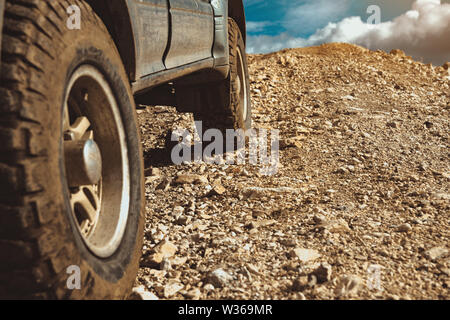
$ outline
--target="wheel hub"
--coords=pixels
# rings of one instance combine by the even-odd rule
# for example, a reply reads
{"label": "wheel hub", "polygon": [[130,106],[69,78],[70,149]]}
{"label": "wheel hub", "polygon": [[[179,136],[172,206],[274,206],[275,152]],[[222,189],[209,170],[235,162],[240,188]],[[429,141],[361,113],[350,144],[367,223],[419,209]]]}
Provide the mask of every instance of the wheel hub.
{"label": "wheel hub", "polygon": [[66,141],[64,143],[64,147],[66,171],[68,183],[70,188],[88,185],[95,185],[100,181],[102,168],[102,162],[100,150],[94,140],[88,139],[90,140]]}

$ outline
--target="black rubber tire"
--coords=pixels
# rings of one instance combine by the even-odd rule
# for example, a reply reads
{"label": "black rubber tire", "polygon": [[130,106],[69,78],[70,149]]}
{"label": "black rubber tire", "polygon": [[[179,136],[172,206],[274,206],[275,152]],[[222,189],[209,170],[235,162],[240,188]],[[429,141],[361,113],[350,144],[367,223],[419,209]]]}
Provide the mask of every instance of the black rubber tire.
{"label": "black rubber tire", "polygon": [[[135,106],[128,79],[117,49],[106,28],[100,19],[86,2],[78,0],[69,1],[59,0],[7,0],[3,33],[0,93],[0,298],[95,299],[121,299],[130,294],[137,272],[142,247],[145,205],[142,154],[135,112]],[[70,222],[72,216],[67,199],[68,192],[62,161],[62,111],[67,82],[75,69],[80,65],[86,63],[94,65],[103,73],[113,91],[120,110],[127,138],[130,170],[130,210],[125,233],[119,248],[110,258],[100,259],[93,255],[84,244],[80,235]],[[82,25],[80,30],[69,30],[66,26],[67,15],[66,8],[74,4],[81,8]],[[68,290],[66,283],[68,278],[67,269],[71,264],[81,268],[81,290]]]}
{"label": "black rubber tire", "polygon": [[[240,129],[247,130],[251,128],[251,100],[248,69],[245,45],[240,29],[235,21],[229,17],[228,22],[230,69],[229,76],[224,80],[219,82],[197,86],[176,88],[180,92],[177,104],[183,106],[183,109],[193,111],[195,120],[202,121],[203,127],[203,131],[213,128],[218,129],[225,133],[225,129]],[[244,107],[240,100],[237,90],[235,80],[238,75],[238,55],[237,50],[241,51],[245,73],[247,104],[247,114],[244,121],[243,109]]]}

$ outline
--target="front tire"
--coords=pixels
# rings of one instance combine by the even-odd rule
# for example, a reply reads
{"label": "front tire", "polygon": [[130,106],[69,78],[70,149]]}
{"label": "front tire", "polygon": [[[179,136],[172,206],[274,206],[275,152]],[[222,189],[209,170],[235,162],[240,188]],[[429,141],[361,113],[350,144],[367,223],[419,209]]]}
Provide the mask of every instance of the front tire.
{"label": "front tire", "polygon": [[[89,5],[82,1],[72,1],[81,8],[82,18],[81,30],[69,30],[66,25],[65,0],[48,1],[7,1],[3,34],[0,97],[0,261],[0,298],[113,299],[125,298],[130,292],[135,279],[141,254],[144,222],[144,191],[142,153],[136,119],[134,102],[127,77],[118,51],[105,26]],[[70,279],[74,266],[80,269],[80,287],[76,288],[76,278]],[[68,285],[68,279],[75,287]]]}

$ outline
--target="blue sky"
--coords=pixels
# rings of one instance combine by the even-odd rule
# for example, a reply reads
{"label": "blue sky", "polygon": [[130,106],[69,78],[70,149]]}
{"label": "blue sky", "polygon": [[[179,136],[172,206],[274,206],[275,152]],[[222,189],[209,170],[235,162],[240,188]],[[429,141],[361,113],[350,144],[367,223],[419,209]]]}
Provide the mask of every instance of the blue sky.
{"label": "blue sky", "polygon": [[[350,42],[363,45],[375,49],[377,45],[382,49],[388,49],[389,45],[393,45],[399,43],[395,37],[401,37],[397,30],[414,43],[423,40],[428,42],[422,42],[422,46],[430,46],[429,40],[425,40],[423,33],[428,31],[434,33],[434,38],[442,33],[447,35],[445,41],[448,42],[448,34],[450,34],[450,0],[287,0],[244,0],[246,12],[250,52],[267,52],[274,51],[287,47],[298,47],[310,45],[315,45],[331,41]],[[375,35],[371,27],[367,27],[367,19],[372,15],[367,13],[369,5],[377,5],[381,10],[381,24],[377,27],[380,31]],[[431,59],[435,62],[446,57],[433,52]],[[419,48],[409,48],[408,43],[403,43],[404,49],[415,52]],[[368,41],[362,31],[373,34]],[[380,40],[380,38],[386,38],[386,34],[390,34],[391,38]],[[407,23],[411,24],[410,28],[404,28]],[[417,14],[406,12],[415,10]],[[421,22],[425,26],[417,26]],[[450,59],[450,48],[448,52]],[[425,35],[430,38],[429,34]]]}
{"label": "blue sky", "polygon": [[[246,12],[247,21],[251,26],[247,32],[251,35],[256,35],[260,34],[271,35],[277,35],[286,31],[303,36],[309,36],[314,33],[316,29],[325,27],[330,22],[337,22],[346,17],[355,16],[360,16],[363,20],[368,18],[367,9],[369,5],[379,5],[381,9],[381,21],[389,21],[410,9],[415,0],[336,0],[244,0],[244,4]],[[450,3],[450,0],[442,0],[441,3]],[[298,21],[293,20],[297,15]],[[259,29],[256,24],[259,24]],[[251,27],[255,25],[254,29]]]}

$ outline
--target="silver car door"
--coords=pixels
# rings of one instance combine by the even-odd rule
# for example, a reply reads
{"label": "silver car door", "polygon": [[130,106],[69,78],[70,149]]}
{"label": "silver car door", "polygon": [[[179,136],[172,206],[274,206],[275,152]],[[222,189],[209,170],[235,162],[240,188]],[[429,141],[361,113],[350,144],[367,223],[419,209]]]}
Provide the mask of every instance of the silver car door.
{"label": "silver car door", "polygon": [[171,28],[171,37],[169,47],[165,61],[165,66],[169,69],[197,61],[212,57],[212,49],[214,38],[214,16],[212,7],[209,0],[169,0],[170,4]]}
{"label": "silver car door", "polygon": [[128,5],[132,16],[133,26],[133,30],[135,38],[136,54],[136,67],[137,65],[136,79],[138,79],[165,69],[163,59],[169,40],[169,10],[167,0],[127,0]]}

